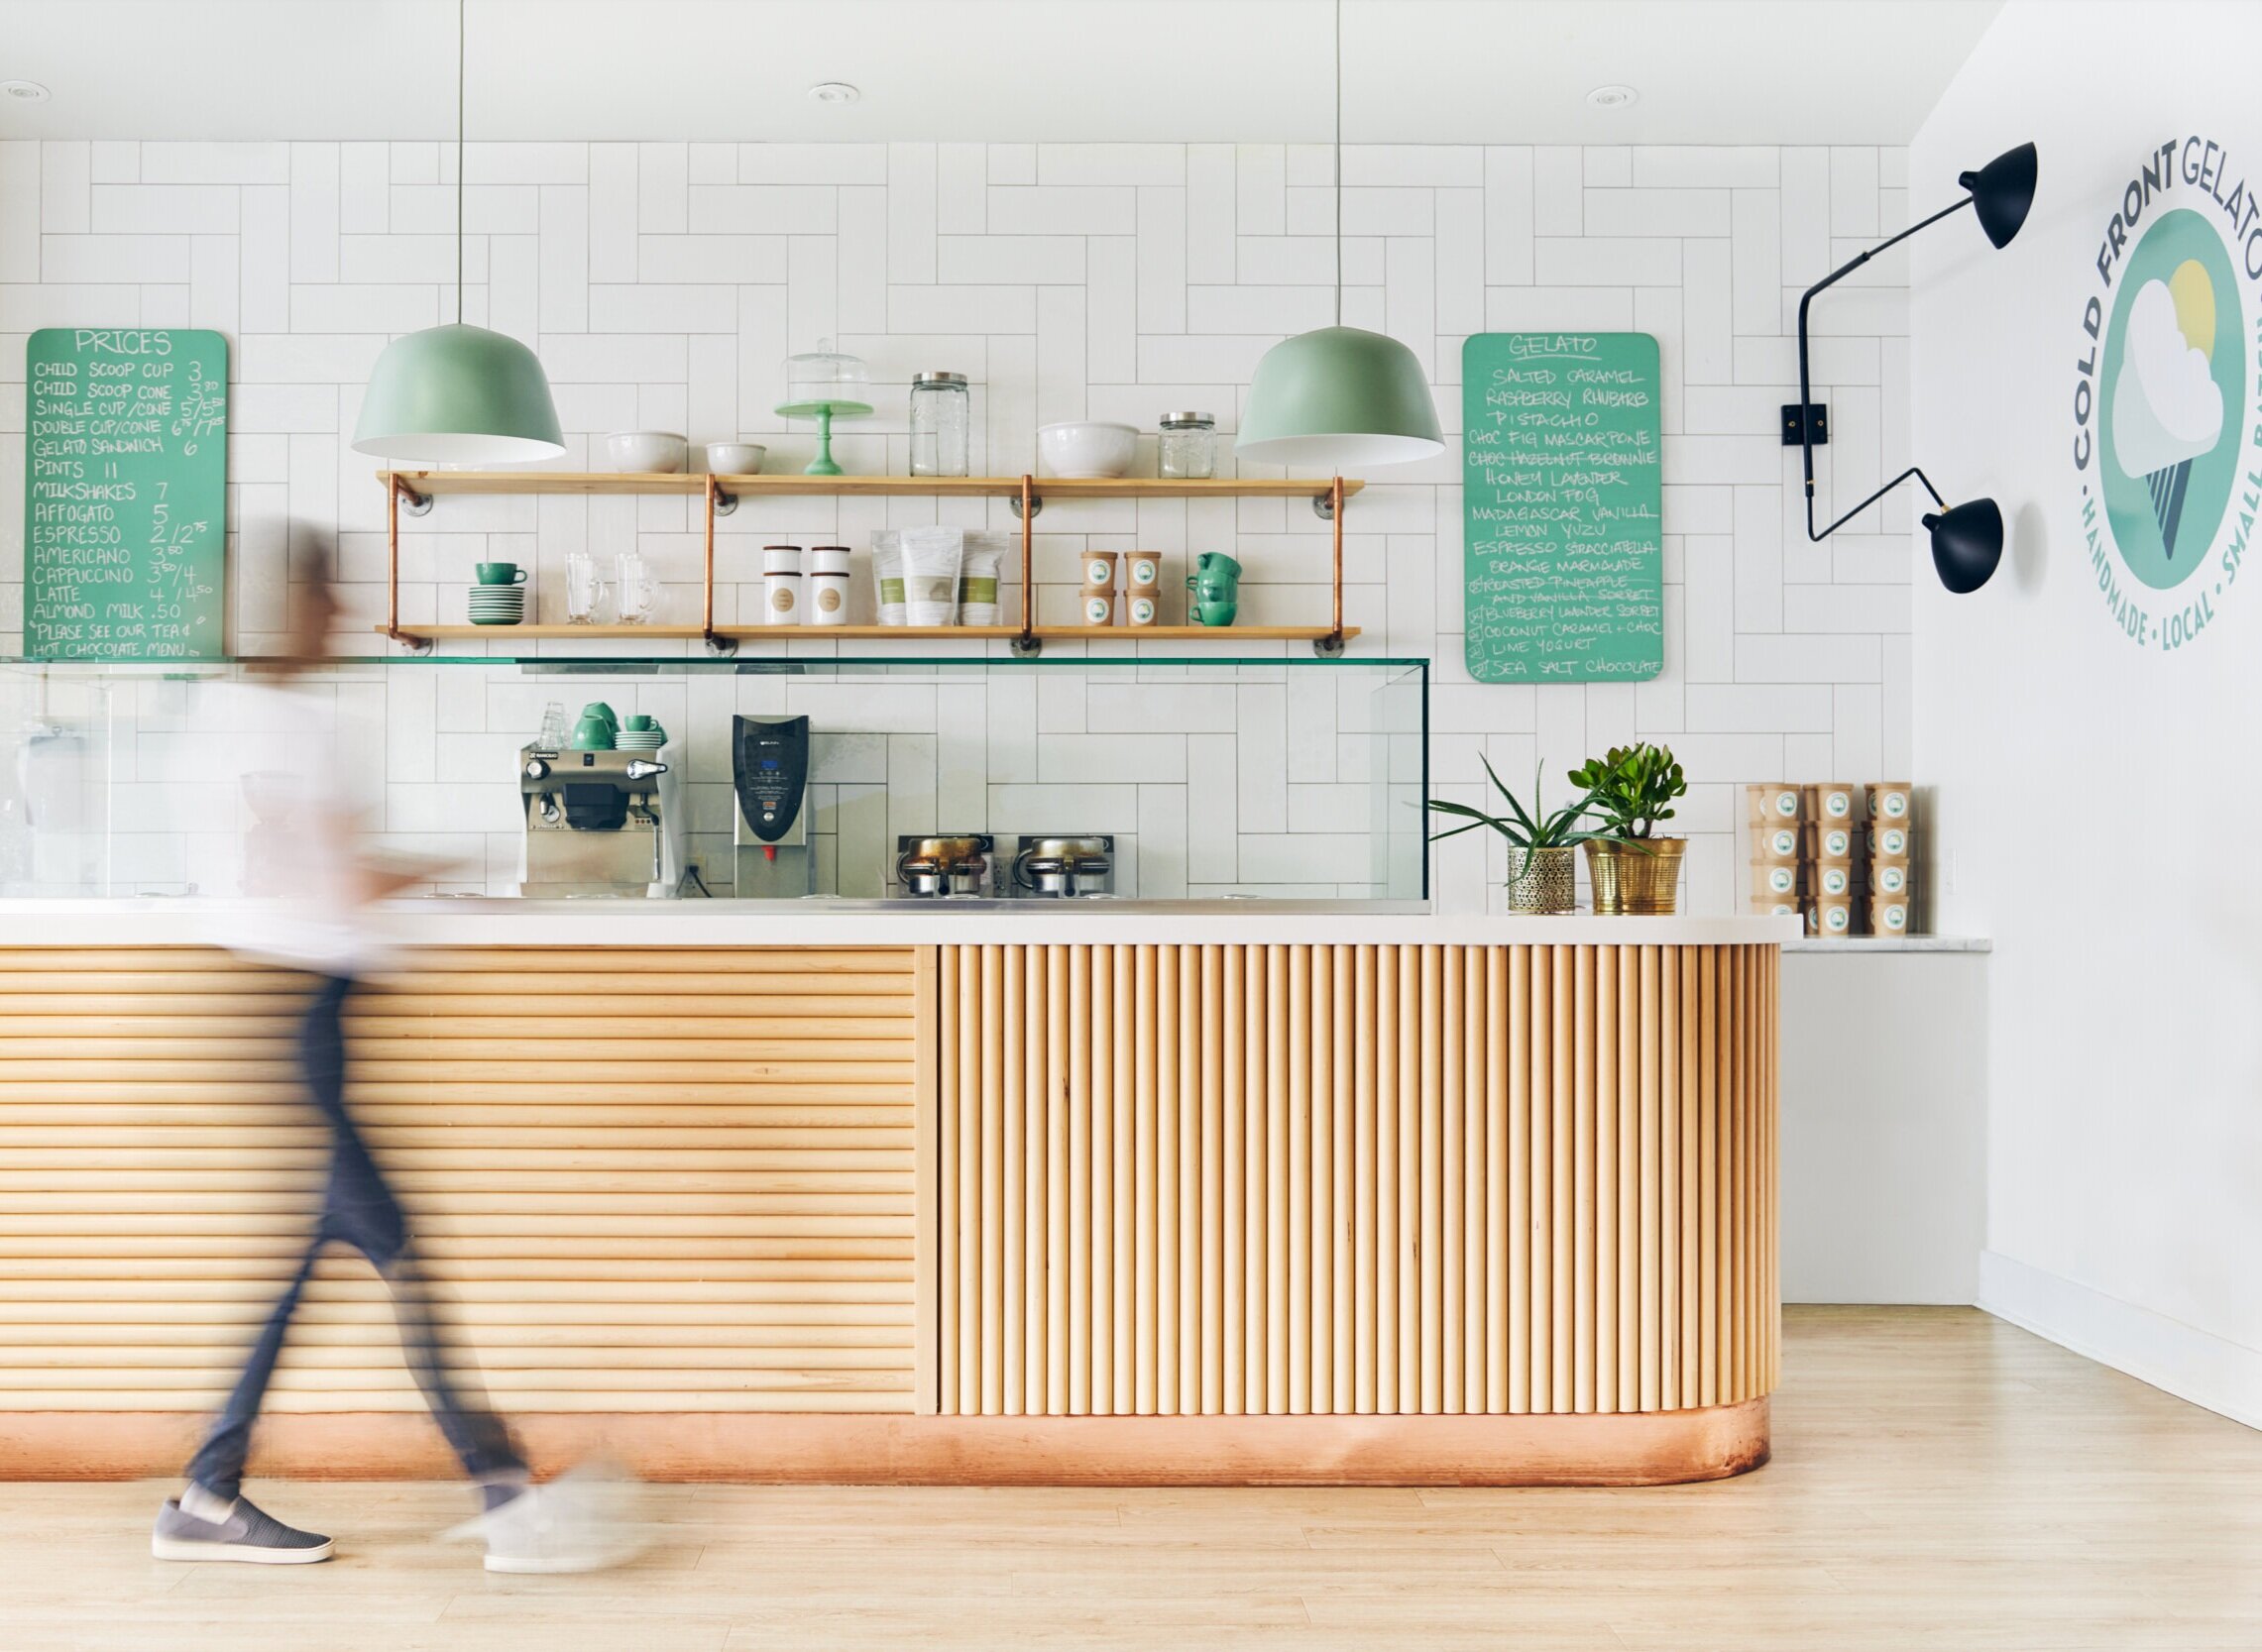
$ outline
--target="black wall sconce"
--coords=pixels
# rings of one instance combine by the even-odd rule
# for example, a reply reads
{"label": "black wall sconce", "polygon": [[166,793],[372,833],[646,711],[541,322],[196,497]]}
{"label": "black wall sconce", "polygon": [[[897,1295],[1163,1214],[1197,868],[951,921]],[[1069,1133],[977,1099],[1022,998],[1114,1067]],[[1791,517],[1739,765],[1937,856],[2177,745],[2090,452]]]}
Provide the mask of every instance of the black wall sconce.
{"label": "black wall sconce", "polygon": [[1970,205],[1993,248],[2002,249],[2015,237],[2029,213],[2037,181],[2037,148],[2030,142],[2001,155],[1979,170],[1961,173],[1958,180],[1968,195],[1851,260],[1804,291],[1798,309],[1800,403],[1783,405],[1783,446],[1802,446],[1807,532],[1810,542],[1821,541],[1907,479],[1915,478],[1940,509],[1921,518],[1930,535],[1935,568],[1943,585],[1954,594],[1970,594],[1984,585],[2000,561],[2004,538],[2002,516],[1994,500],[1983,497],[1950,507],[1919,467],[1912,466],[1819,531],[1814,526],[1814,447],[1828,443],[1826,408],[1810,399],[1808,309],[1816,295],[1892,246]]}

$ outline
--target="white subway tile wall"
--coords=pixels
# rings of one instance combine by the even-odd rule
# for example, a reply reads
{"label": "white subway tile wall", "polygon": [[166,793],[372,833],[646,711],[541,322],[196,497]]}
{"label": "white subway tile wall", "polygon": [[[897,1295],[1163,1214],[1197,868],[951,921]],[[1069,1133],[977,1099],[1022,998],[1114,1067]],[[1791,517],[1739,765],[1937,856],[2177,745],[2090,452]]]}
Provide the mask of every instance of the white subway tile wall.
{"label": "white subway tile wall", "polygon": [[[1488,796],[1482,756],[1513,784],[1564,796],[1563,771],[1593,749],[1640,736],[1673,743],[1691,773],[1687,910],[1739,910],[1738,785],[1908,771],[1910,509],[1900,493],[1820,547],[1805,540],[1797,450],[1778,445],[1777,404],[1795,396],[1795,299],[1837,258],[1907,221],[1904,153],[1879,149],[1349,146],[1343,156],[1342,318],[1402,337],[1430,370],[1446,430],[1459,431],[1459,347],[1472,329],[1640,328],[1659,337],[1665,377],[1666,674],[1646,685],[1478,686],[1463,670],[1459,454],[1373,475],[1346,514],[1346,618],[1365,628],[1354,654],[1433,658],[1432,791],[1471,804]],[[779,418],[784,357],[829,337],[872,363],[876,414],[839,426],[835,452],[849,471],[907,471],[906,392],[914,371],[948,367],[973,379],[972,467],[1011,475],[1033,467],[1036,424],[1082,416],[1136,424],[1149,473],[1157,415],[1192,403],[1217,412],[1224,466],[1254,364],[1281,336],[1333,318],[1334,165],[1318,146],[474,144],[467,157],[464,319],[523,336],[551,372],[573,468],[605,468],[605,432],[656,426],[704,441],[742,436],[769,446],[768,469],[800,469],[815,448],[808,424]],[[433,144],[32,142],[0,142],[0,651],[20,648],[25,333],[50,324],[215,326],[231,336],[230,606],[238,652],[272,649],[288,618],[290,557],[331,545],[359,653],[384,609],[384,496],[348,443],[369,366],[390,335],[454,317],[453,154]],[[1136,834],[1142,889],[1355,887],[1347,795],[1414,797],[1423,776],[1398,746],[1378,790],[1369,738],[1333,726],[1330,701],[1256,683],[1219,696],[1094,677],[1081,694],[1014,682],[948,705],[949,687],[813,697],[833,722],[817,793],[829,874],[875,865],[900,817],[986,809],[1000,830],[1060,809],[1106,809],[1108,819],[1044,822]],[[387,835],[486,857],[456,888],[506,884],[509,841],[466,779],[530,730],[550,688],[498,667],[481,693],[418,690],[408,669],[338,689]],[[685,499],[451,498],[402,533],[403,617],[461,620],[473,561],[527,563],[536,612],[561,616],[566,553],[640,550],[661,579],[659,621],[697,617],[698,518]],[[1242,614],[1252,623],[1325,620],[1327,528],[1300,503],[1160,500],[1052,505],[1039,521],[1036,611],[1070,622],[1081,549],[1231,550],[1248,568]],[[1830,514],[1907,464],[1905,268],[1882,259],[1816,307],[1816,396],[1832,404],[1832,444],[1817,455],[1817,508]],[[228,833],[191,795],[203,764],[141,705],[110,826],[139,887],[225,886]],[[864,560],[872,529],[935,522],[1012,530],[1002,502],[796,498],[740,507],[718,532],[718,618],[755,615],[762,543],[848,543],[858,568],[856,619],[872,617]],[[1438,846],[1432,888],[1441,911],[1500,910],[1504,857],[1485,832]],[[776,679],[689,679],[639,689],[696,727],[782,690]],[[691,795],[700,831],[728,832],[727,775],[705,751]],[[1064,646],[1123,656],[1165,647],[1112,638]]]}

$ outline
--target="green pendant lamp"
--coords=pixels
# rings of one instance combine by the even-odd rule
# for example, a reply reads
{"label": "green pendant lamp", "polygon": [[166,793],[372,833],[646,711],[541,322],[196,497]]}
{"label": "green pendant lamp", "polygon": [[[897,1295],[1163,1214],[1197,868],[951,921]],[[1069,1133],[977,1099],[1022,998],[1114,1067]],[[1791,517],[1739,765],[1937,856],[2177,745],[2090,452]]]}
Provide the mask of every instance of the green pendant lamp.
{"label": "green pendant lamp", "polygon": [[1341,472],[1424,459],[1442,452],[1444,445],[1432,395],[1417,358],[1406,345],[1385,335],[1341,324],[1341,4],[1335,7],[1336,70],[1335,82],[1336,324],[1283,340],[1260,360],[1248,391],[1235,444],[1238,456],[1264,463]]}
{"label": "green pendant lamp", "polygon": [[457,322],[402,335],[379,356],[363,397],[352,448],[399,465],[441,465],[480,468],[552,459],[567,451],[545,372],[529,347],[508,335],[463,323],[463,155],[464,14],[459,0]]}

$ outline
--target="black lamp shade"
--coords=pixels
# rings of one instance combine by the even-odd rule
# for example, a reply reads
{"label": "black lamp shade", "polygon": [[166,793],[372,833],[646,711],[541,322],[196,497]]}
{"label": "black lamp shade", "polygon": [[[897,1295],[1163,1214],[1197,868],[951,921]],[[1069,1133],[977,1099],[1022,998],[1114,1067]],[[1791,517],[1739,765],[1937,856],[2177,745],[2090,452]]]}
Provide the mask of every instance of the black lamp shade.
{"label": "black lamp shade", "polygon": [[1979,498],[1921,518],[1930,535],[1937,574],[1946,589],[1957,595],[1972,594],[1987,583],[1999,563],[2004,542],[2004,528],[2000,510],[1991,498]]}
{"label": "black lamp shade", "polygon": [[1994,248],[2002,249],[2017,235],[2028,214],[2037,184],[2038,157],[2035,144],[2027,143],[2004,153],[1977,171],[1961,173],[1958,182],[1972,193],[1979,223]]}

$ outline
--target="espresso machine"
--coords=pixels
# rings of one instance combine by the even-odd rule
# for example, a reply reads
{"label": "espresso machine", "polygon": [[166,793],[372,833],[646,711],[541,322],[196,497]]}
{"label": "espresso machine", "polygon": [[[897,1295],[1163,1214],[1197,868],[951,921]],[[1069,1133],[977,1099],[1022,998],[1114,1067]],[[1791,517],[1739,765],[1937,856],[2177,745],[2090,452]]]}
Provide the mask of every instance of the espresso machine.
{"label": "espresso machine", "polygon": [[669,765],[644,751],[581,748],[563,742],[551,750],[538,741],[519,749],[523,833],[521,895],[529,898],[673,897],[682,875],[682,827],[677,786]]}
{"label": "espresso machine", "polygon": [[815,863],[806,797],[810,754],[810,726],[808,716],[768,718],[739,715],[734,717],[732,743],[734,794],[735,895],[740,899],[802,898],[815,893]]}

